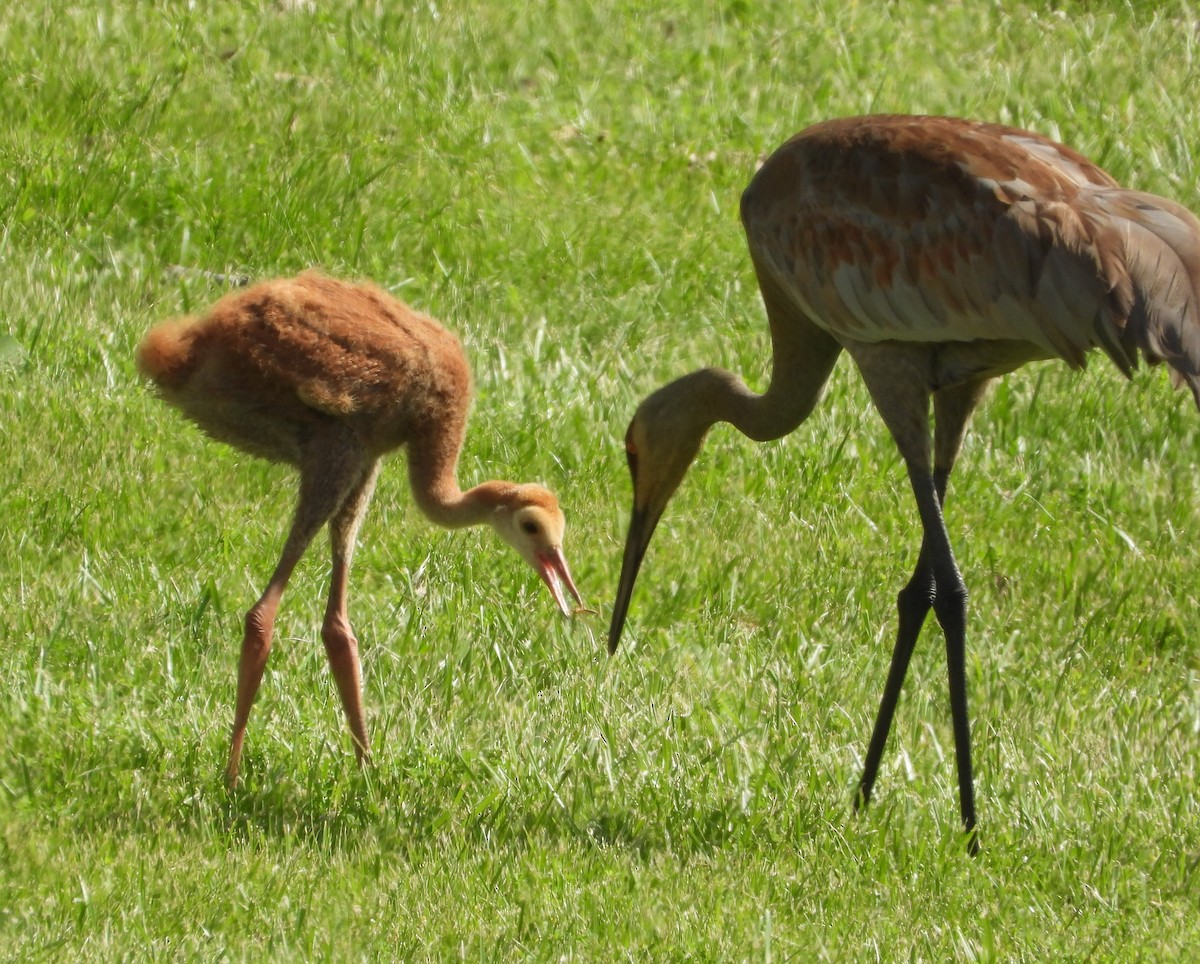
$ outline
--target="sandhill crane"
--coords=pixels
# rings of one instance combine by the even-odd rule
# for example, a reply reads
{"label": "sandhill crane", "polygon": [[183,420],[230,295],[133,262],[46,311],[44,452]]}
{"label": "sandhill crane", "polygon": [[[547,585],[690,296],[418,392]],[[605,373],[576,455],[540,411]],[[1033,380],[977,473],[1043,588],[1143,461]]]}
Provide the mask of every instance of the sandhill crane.
{"label": "sandhill crane", "polygon": [[[897,700],[919,632],[931,607],[945,635],[962,822],[973,853],[977,846],[964,659],[967,592],[942,518],[946,487],[971,414],[991,380],[1033,360],[1059,358],[1080,369],[1089,350],[1101,348],[1128,377],[1140,356],[1152,363],[1165,361],[1200,403],[1200,221],[1170,200],[1127,189],[1076,151],[1021,129],[943,117],[869,116],[828,121],[806,129],[776,150],[742,194],[741,215],[770,327],[774,360],[769,387],[758,396],[732,373],[708,367],[682,377],[648,396],[636,410],[625,440],[635,497],[609,635],[609,653],[617,649],[636,578],[656,524],[713,423],[726,422],[761,442],[788,434],[810,415],[843,348],[852,356],[906,464],[924,533],[914,573],[897,598],[900,625],[854,808],[869,802]],[[928,406],[932,397],[935,428],[931,446]]]}
{"label": "sandhill crane", "polygon": [[306,273],[295,278],[268,281],[224,297],[201,318],[169,322],[150,330],[139,347],[138,366],[156,385],[161,395],[213,437],[246,451],[299,468],[299,495],[294,518],[278,563],[262,595],[246,615],[226,781],[236,787],[247,720],[265,668],[278,604],[293,570],[316,533],[329,522],[333,570],[321,635],[361,765],[370,753],[362,703],[358,645],[347,616],[348,576],[357,533],[372,493],[382,454],[406,445],[410,481],[416,504],[434,522],[450,528],[488,523],[541,575],[564,614],[570,613],[562,585],[583,605],[562,551],[564,519],[555,495],[539,485],[489,481],[463,492],[456,481],[456,467],[464,437],[471,392],[470,372],[460,344],[450,331],[379,289]]}

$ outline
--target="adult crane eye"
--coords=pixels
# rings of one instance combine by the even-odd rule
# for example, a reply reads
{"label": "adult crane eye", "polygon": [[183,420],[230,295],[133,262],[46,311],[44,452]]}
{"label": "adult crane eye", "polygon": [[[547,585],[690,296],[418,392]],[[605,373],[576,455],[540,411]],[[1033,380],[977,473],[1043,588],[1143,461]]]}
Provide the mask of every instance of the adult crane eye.
{"label": "adult crane eye", "polygon": [[521,523],[521,529],[527,534],[532,536],[537,535],[539,531],[539,527],[537,523],[531,520],[527,520]]}

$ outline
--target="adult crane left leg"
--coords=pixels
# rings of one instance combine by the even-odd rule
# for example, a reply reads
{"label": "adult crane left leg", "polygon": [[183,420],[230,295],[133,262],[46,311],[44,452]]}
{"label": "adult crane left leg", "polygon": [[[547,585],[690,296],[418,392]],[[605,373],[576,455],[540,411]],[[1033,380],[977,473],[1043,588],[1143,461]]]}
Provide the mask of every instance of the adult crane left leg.
{"label": "adult crane left leg", "polygon": [[[936,597],[935,582],[928,540],[923,537],[920,552],[912,577],[897,596],[898,628],[888,674],[864,763],[863,771],[854,803],[855,812],[869,803],[893,719],[898,700],[918,637]],[[947,476],[935,474],[935,486],[940,504],[944,504]]]}
{"label": "adult crane left leg", "polygon": [[933,476],[927,467],[909,462],[908,469],[922,523],[934,578],[933,610],[945,637],[949,695],[955,746],[962,824],[969,837],[968,847],[973,854],[977,852],[976,822],[965,672],[965,635],[967,590],[952,552]]}
{"label": "adult crane left leg", "polygon": [[934,394],[935,439],[934,486],[937,493],[937,512],[959,601],[957,641],[952,647],[951,635],[940,613],[936,613],[946,638],[948,677],[956,751],[956,763],[959,779],[960,805],[964,829],[969,834],[968,847],[971,854],[977,854],[979,849],[975,812],[965,671],[965,633],[967,590],[950,548],[942,510],[949,478],[963,442],[970,419],[994,378],[980,377],[969,381],[942,389]]}

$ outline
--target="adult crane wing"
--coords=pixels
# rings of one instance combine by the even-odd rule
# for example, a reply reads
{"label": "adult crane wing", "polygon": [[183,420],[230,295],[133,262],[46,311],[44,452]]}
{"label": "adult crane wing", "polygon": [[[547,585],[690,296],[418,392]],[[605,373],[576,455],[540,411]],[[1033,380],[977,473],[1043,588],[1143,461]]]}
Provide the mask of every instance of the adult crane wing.
{"label": "adult crane wing", "polygon": [[879,116],[827,122],[802,132],[767,161],[743,196],[743,218],[754,255],[814,321],[843,341],[1004,342],[1023,346],[1024,358],[1059,357],[1078,368],[1091,348],[1102,348],[1126,374],[1133,368],[1139,347],[1152,359],[1166,359],[1193,384],[1200,353],[1200,327],[1195,316],[1200,277],[1194,253],[1200,228],[1188,212],[1172,203],[1122,190],[1110,176],[1073,150],[1025,131],[947,118]]}

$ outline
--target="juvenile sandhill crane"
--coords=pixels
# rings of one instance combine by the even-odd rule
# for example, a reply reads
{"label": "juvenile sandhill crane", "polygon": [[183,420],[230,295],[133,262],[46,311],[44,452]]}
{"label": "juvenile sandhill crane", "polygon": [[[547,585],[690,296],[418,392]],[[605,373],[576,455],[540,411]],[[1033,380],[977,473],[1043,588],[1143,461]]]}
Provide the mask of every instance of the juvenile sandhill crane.
{"label": "juvenile sandhill crane", "polygon": [[463,443],[471,392],[470,372],[460,344],[448,330],[379,289],[306,273],[292,279],[271,280],[224,297],[201,318],[168,322],[151,330],[140,345],[137,362],[162,395],[215,439],[299,469],[299,498],[281,557],[261,597],[246,615],[226,781],[236,787],[247,720],[266,665],[278,604],[294,568],[317,532],[329,522],[333,570],[321,635],[361,765],[370,753],[362,702],[358,645],[347,616],[348,576],[358,529],[370,500],[382,454],[406,445],[411,486],[417,506],[434,522],[450,528],[488,523],[541,575],[564,614],[570,613],[562,585],[583,605],[562,551],[564,519],[555,495],[539,485],[489,481],[463,492],[456,481],[457,460]]}
{"label": "juvenile sandhill crane", "polygon": [[[1165,361],[1200,403],[1200,221],[1175,202],[1119,187],[1113,178],[1074,150],[1022,130],[943,117],[870,116],[827,121],[801,132],[771,155],[742,195],[741,215],[772,335],[773,365],[768,389],[760,396],[729,372],[707,367],[654,391],[638,408],[625,436],[634,502],[609,634],[609,653],[617,649],[635,581],[655,526],[713,424],[725,421],[759,442],[792,432],[812,411],[843,348],[852,356],[906,464],[924,533],[913,576],[898,596],[899,629],[856,800],[855,809],[869,801],[903,680],[921,627],[932,608],[945,636],[962,821],[972,853],[977,849],[964,663],[966,591],[941,514],[947,485],[969,418],[991,380],[1033,360],[1059,358],[1080,369],[1089,350],[1099,347],[1128,377],[1140,355],[1150,363]],[[928,407],[932,397],[935,428],[931,445]]]}

